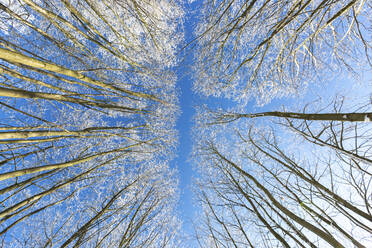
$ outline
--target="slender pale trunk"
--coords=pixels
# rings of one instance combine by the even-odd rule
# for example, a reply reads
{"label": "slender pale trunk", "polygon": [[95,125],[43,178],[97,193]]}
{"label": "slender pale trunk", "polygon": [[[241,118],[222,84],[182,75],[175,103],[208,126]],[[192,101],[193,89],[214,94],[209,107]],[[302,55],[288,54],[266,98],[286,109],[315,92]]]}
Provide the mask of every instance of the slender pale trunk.
{"label": "slender pale trunk", "polygon": [[280,112],[274,111],[276,112],[266,112],[249,115],[250,114],[243,116],[246,117],[251,118],[265,116],[281,117],[288,118],[307,120],[313,120],[334,121],[347,121],[352,122],[359,121],[357,122],[366,121],[372,121],[372,113],[330,113],[308,114],[302,113],[284,112]]}
{"label": "slender pale trunk", "polygon": [[15,189],[23,187],[27,185],[28,184],[30,184],[39,179],[44,178],[58,171],[56,170],[50,170],[52,171],[45,172],[41,174],[35,176],[24,181],[15,183],[9,186],[2,189],[0,189],[0,195],[7,193]]}
{"label": "slender pale trunk", "polygon": [[[144,127],[144,125],[139,125],[141,126],[129,127],[92,127],[81,130],[75,131],[70,131],[66,130],[62,131],[42,131],[38,130],[32,131],[9,131],[1,132],[1,129],[0,132],[0,140],[15,139],[24,139],[40,137],[63,136],[84,136],[90,134],[94,135],[95,134],[100,134],[100,133],[108,135],[115,135],[107,132],[104,132],[104,130],[117,130],[115,129],[124,130],[132,130],[137,128]],[[8,128],[8,130],[10,129],[11,130],[13,128]]]}
{"label": "slender pale trunk", "polygon": [[85,106],[99,107],[105,109],[115,109],[119,111],[135,113],[146,113],[146,110],[138,109],[127,107],[114,105],[81,99],[67,96],[58,94],[47,93],[39,92],[35,92],[18,89],[12,89],[8,88],[0,87],[0,96],[6,97],[21,98],[42,99],[58,101],[67,102],[78,104]]}
{"label": "slender pale trunk", "polygon": [[99,81],[95,80],[76,71],[68,69],[64,67],[44,61],[39,60],[20,53],[8,50],[9,49],[0,48],[0,59],[3,59],[9,62],[9,63],[18,64],[29,66],[35,68],[46,70],[52,72],[74,78],[92,85],[98,86],[110,90],[122,92],[129,95],[134,96],[141,98],[149,99],[165,103],[159,99],[152,95],[144,93],[131,91],[121,88]]}
{"label": "slender pale trunk", "polygon": [[126,147],[98,153],[94,155],[86,157],[81,159],[77,159],[67,162],[54,164],[46,165],[18,170],[13,171],[1,174],[0,175],[0,181],[12,178],[26,175],[49,170],[60,169],[73,166],[81,163],[88,162],[98,157],[108,154],[118,152],[122,152],[129,151],[130,148],[138,146],[144,142],[140,143],[139,143],[131,145]]}

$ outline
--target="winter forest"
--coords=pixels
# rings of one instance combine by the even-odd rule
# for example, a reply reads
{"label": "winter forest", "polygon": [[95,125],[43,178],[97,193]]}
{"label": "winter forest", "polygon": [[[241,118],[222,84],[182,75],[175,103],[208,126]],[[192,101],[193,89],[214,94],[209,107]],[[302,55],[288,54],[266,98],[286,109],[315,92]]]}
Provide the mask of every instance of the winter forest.
{"label": "winter forest", "polygon": [[[90,247],[159,248],[193,247],[212,248],[272,248],[276,247],[299,248],[365,248],[372,247],[372,1],[368,0],[0,0],[0,248]],[[185,204],[186,196],[193,202]]]}

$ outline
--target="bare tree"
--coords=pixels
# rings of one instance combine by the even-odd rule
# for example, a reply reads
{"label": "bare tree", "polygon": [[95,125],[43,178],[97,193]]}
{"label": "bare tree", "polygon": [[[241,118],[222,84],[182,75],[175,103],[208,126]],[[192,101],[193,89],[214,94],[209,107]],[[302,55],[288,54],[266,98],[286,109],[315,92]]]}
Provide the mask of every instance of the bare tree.
{"label": "bare tree", "polygon": [[228,123],[233,122],[240,119],[250,119],[262,117],[272,117],[280,119],[297,119],[311,121],[330,121],[353,122],[370,122],[372,119],[372,113],[368,112],[364,113],[365,112],[355,113],[357,112],[341,113],[307,113],[297,112],[277,111],[273,111],[254,113],[244,113],[230,112],[222,110],[215,111],[211,110],[206,110],[210,116],[210,120],[208,120],[208,125],[224,124]]}

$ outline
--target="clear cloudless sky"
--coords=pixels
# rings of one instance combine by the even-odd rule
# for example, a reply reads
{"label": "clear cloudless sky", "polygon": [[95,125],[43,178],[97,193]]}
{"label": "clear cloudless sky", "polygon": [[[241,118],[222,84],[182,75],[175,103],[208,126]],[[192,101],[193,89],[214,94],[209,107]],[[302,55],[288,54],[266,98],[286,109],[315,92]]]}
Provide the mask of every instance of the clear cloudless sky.
{"label": "clear cloudless sky", "polygon": [[[192,178],[194,174],[190,160],[192,149],[192,139],[191,135],[193,123],[194,109],[195,106],[200,100],[198,96],[192,92],[192,87],[193,81],[191,69],[193,58],[191,46],[186,48],[179,54],[180,58],[180,63],[177,69],[179,97],[181,112],[177,122],[177,129],[179,133],[179,145],[177,151],[177,156],[172,162],[172,166],[178,169],[180,193],[180,198],[178,211],[183,222],[183,235],[189,236],[193,234],[192,221],[195,217],[196,209],[196,204],[193,200],[191,186],[192,188]],[[184,26],[185,38],[185,44],[187,44],[194,39],[193,30],[197,21],[198,8],[201,4],[201,1],[197,1],[191,4],[185,4],[186,17]],[[186,237],[185,243],[186,247],[196,247],[196,244]]]}

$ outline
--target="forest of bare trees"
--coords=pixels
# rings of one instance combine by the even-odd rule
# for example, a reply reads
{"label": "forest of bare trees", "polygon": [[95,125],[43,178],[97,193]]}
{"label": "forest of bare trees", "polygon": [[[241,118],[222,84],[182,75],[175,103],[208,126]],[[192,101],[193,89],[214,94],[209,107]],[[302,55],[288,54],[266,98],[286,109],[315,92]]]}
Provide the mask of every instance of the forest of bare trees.
{"label": "forest of bare trees", "polygon": [[[367,0],[206,0],[202,1],[142,0],[0,0],[0,247],[170,247],[346,247],[370,247],[372,243],[372,165],[371,53],[372,3]],[[192,217],[194,229],[192,234],[185,232],[179,206],[182,197],[176,160],[180,149],[186,149],[178,140],[179,133],[191,131],[185,129],[177,130],[177,118],[193,106],[183,106],[179,98],[181,84],[189,84],[197,101],[193,102],[195,115],[192,130],[193,151],[188,166],[195,167],[193,185],[196,215]],[[336,89],[347,84],[355,87],[339,96]],[[323,86],[322,100],[306,93],[316,91]],[[286,104],[291,98],[294,104]]]}

